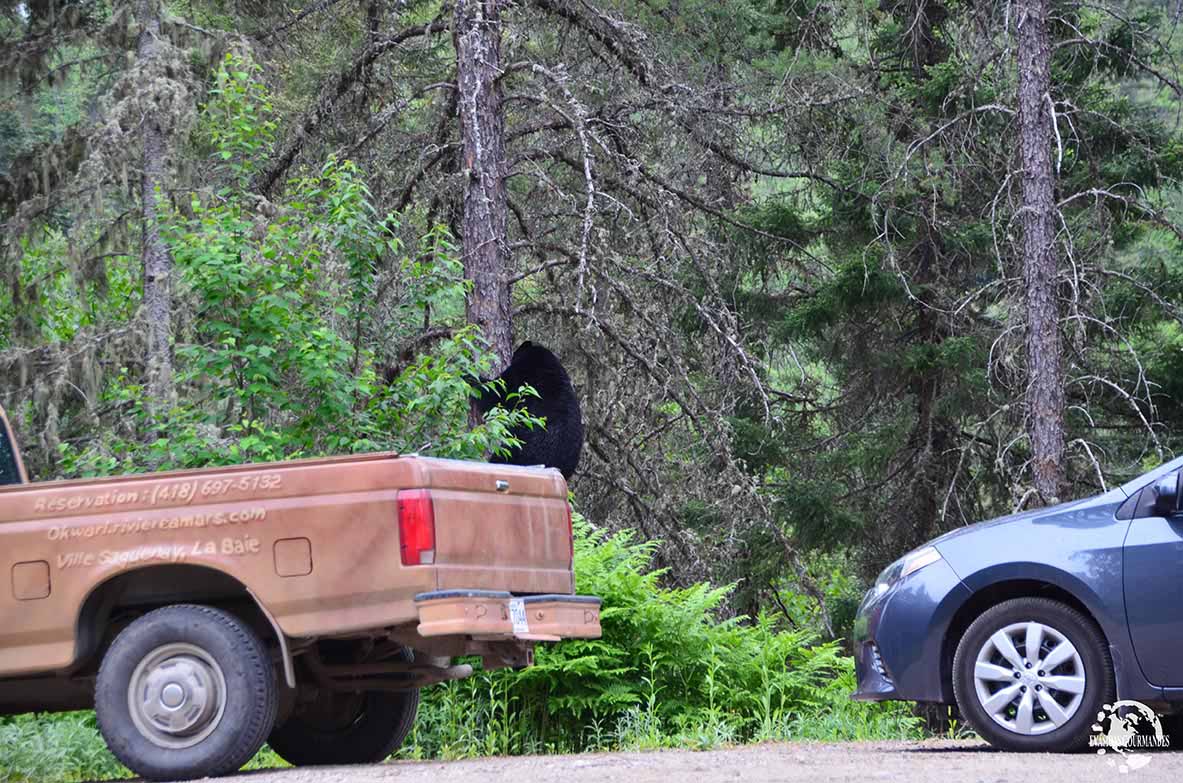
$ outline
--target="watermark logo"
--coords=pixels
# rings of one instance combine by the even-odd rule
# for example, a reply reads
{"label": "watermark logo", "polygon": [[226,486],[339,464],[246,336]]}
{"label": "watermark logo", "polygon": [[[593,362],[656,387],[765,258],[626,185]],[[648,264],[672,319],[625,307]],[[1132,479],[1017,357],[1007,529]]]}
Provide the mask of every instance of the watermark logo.
{"label": "watermark logo", "polygon": [[1091,727],[1093,734],[1090,739],[1090,746],[1096,748],[1099,755],[1108,756],[1107,763],[1123,774],[1145,767],[1153,758],[1144,750],[1170,747],[1169,737],[1163,733],[1162,725],[1156,713],[1145,704],[1132,700],[1121,700],[1111,704],[1105,704],[1097,715],[1097,720]]}

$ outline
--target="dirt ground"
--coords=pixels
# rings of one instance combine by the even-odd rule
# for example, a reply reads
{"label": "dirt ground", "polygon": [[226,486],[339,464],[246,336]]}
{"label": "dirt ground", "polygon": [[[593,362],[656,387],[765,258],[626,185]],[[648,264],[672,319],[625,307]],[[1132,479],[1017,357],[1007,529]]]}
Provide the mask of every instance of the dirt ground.
{"label": "dirt ground", "polygon": [[1060,783],[1080,783],[1124,781],[1183,781],[1183,752],[1156,751],[1141,756],[1144,765],[1122,772],[1115,757],[1088,752],[1074,755],[1017,754],[994,751],[982,742],[930,740],[919,742],[840,743],[830,744],[799,743],[771,744],[707,752],[674,751],[480,759],[448,762],[393,762],[376,766],[308,768],[247,773],[223,780],[241,783],[540,783],[729,783],[736,781],[806,783],[837,781],[908,781],[912,783]]}

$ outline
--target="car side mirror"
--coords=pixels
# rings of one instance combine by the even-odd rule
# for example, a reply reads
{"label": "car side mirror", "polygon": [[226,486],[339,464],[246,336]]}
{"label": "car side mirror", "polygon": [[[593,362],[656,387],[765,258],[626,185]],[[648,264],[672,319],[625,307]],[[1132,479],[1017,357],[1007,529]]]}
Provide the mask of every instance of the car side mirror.
{"label": "car side mirror", "polygon": [[1154,494],[1153,511],[1154,515],[1166,518],[1176,515],[1179,510],[1178,474],[1173,474],[1162,478],[1156,483],[1153,489]]}

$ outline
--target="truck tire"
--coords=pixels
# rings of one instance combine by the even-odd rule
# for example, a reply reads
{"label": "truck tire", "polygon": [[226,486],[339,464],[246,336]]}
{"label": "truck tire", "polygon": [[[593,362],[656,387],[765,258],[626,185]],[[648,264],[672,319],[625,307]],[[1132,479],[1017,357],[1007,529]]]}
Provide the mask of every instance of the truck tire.
{"label": "truck tire", "polygon": [[1064,603],[1044,598],[1025,597],[1005,601],[983,612],[968,628],[956,650],[952,672],[955,697],[960,710],[979,735],[997,748],[1010,751],[1047,752],[1069,752],[1083,749],[1088,743],[1092,725],[1103,705],[1116,701],[1114,675],[1106,640],[1092,620]]}
{"label": "truck tire", "polygon": [[414,725],[420,698],[419,689],[402,691],[370,691],[355,693],[321,690],[314,701],[301,707],[283,725],[275,727],[268,741],[271,748],[283,759],[296,766],[375,763],[383,761],[400,747]]}
{"label": "truck tire", "polygon": [[110,750],[125,766],[149,780],[172,780],[219,776],[237,771],[260,749],[274,724],[277,708],[277,678],[266,647],[256,634],[235,616],[207,606],[172,605],[144,614],[120,633],[103,658],[96,682],[95,705],[98,726]]}

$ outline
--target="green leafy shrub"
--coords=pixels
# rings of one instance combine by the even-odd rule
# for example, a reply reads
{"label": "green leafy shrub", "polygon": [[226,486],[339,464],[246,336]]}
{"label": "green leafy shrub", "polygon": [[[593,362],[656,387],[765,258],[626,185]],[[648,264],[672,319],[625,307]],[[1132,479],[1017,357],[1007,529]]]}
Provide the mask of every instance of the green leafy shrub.
{"label": "green leafy shrub", "polygon": [[[178,330],[176,352],[177,403],[165,413],[149,415],[141,387],[119,376],[104,401],[125,411],[133,432],[108,434],[79,448],[63,445],[59,464],[65,476],[87,476],[383,450],[477,459],[517,446],[512,429],[542,424],[517,404],[531,389],[510,394],[508,406],[491,410],[477,428],[467,425],[473,377],[490,375],[494,359],[463,321],[466,281],[446,229],[431,227],[408,253],[394,233],[400,218],[376,212],[363,173],[354,162],[329,159],[319,170],[293,178],[274,203],[244,190],[250,174],[272,145],[275,128],[266,91],[251,75],[255,67],[229,54],[217,75],[202,121],[213,165],[226,167],[242,187],[193,193],[186,211],[170,210],[162,201],[163,233],[177,266],[176,294],[197,317]],[[380,378],[370,340],[377,330],[399,339],[417,335],[428,313],[453,315],[459,322],[444,325],[440,339],[389,378]],[[386,259],[401,294],[376,330],[376,259]]]}

